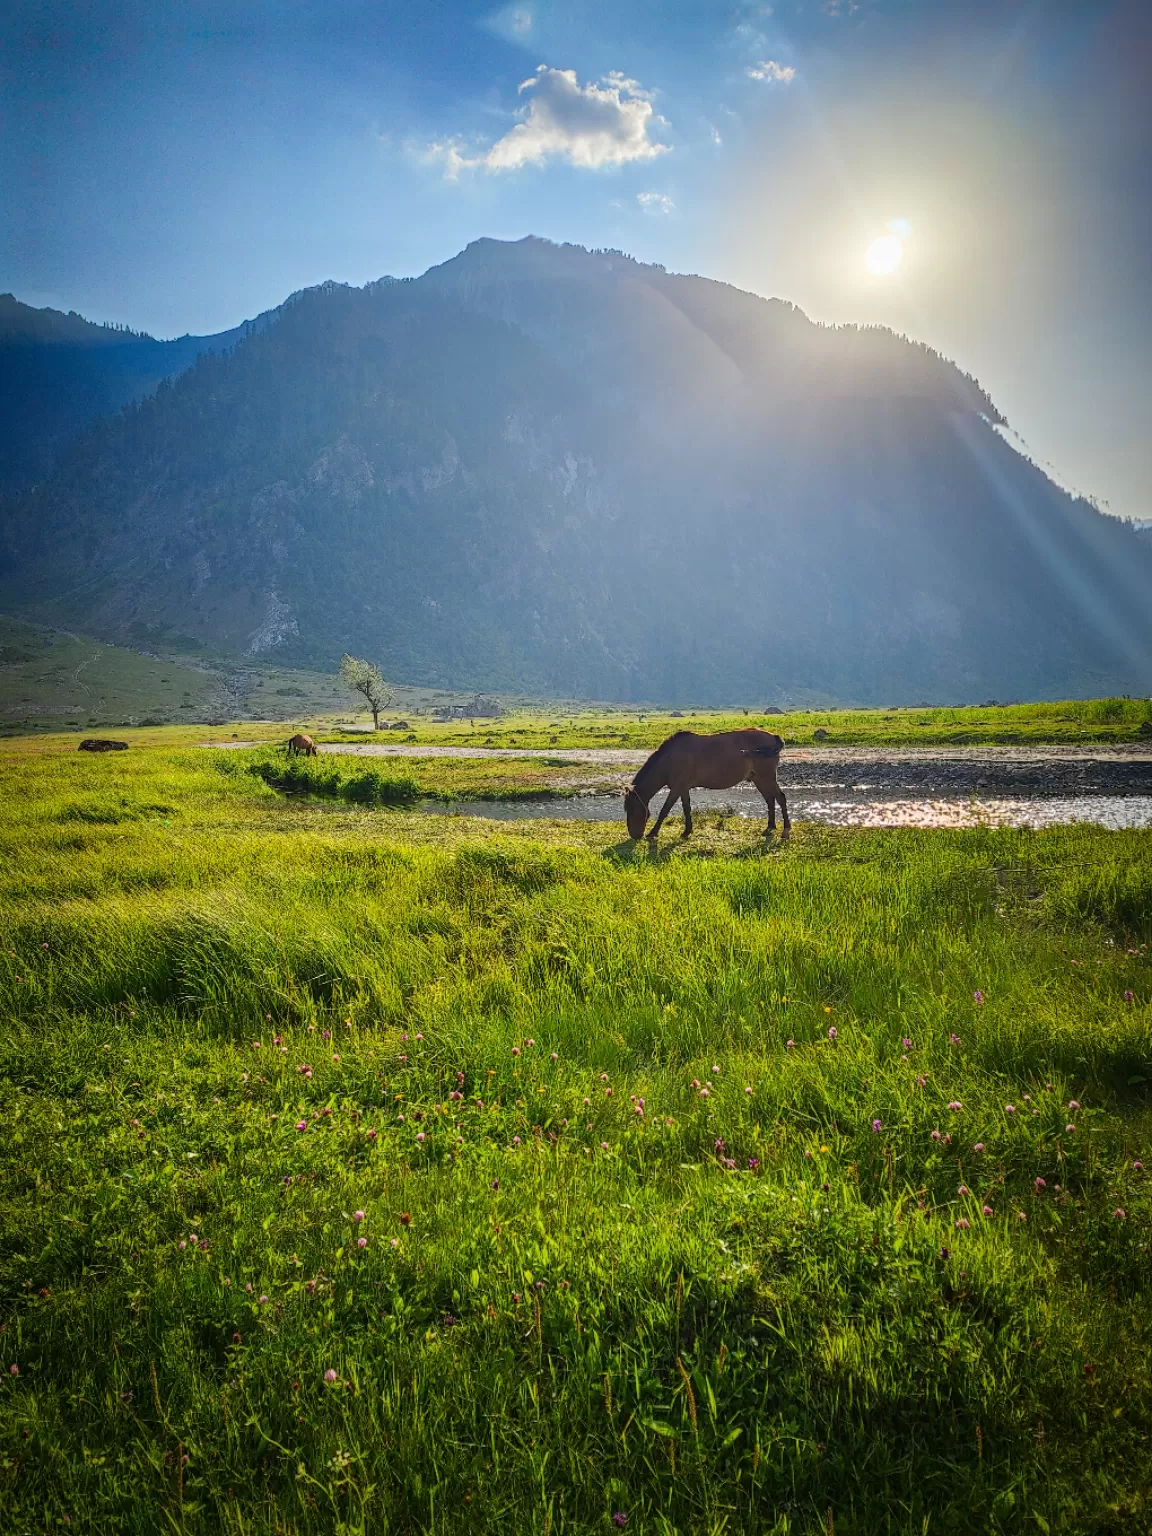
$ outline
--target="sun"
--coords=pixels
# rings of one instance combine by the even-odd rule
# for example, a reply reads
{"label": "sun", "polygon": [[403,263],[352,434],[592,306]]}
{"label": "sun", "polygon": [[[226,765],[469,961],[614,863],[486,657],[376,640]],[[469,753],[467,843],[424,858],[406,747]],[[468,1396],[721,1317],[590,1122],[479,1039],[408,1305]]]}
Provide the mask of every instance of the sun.
{"label": "sun", "polygon": [[875,239],[865,253],[865,263],[869,271],[876,275],[884,276],[893,273],[899,266],[903,258],[903,241],[893,234],[888,234]]}

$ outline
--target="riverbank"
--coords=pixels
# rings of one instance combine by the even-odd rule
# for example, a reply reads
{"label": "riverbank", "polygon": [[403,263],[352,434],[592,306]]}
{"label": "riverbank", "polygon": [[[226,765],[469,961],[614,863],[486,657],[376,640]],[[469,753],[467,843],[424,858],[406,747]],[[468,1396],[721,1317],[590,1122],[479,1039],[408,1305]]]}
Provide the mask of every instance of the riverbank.
{"label": "riverbank", "polygon": [[[1107,747],[1068,746],[888,749],[882,751],[835,747],[783,750],[779,777],[785,789],[854,789],[862,785],[883,793],[910,791],[932,795],[970,794],[1032,798],[1086,795],[1152,795],[1152,749],[1136,744]],[[449,745],[416,745],[390,742],[328,743],[319,746],[322,755],[434,760],[455,759],[498,764],[512,760],[550,764],[560,768],[601,770],[595,774],[572,771],[562,779],[562,787],[592,787],[609,779],[622,790],[648,753],[619,748],[528,749]],[[239,742],[235,746],[253,746],[257,743]]]}

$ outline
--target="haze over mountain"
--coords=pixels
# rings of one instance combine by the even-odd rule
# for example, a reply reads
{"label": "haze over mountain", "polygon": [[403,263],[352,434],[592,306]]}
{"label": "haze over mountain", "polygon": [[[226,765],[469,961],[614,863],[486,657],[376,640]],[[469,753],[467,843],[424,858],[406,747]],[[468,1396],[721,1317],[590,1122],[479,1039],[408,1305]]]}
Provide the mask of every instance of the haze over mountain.
{"label": "haze over mountain", "polygon": [[8,498],[1,603],[9,611],[123,640],[139,633],[326,668],[346,649],[371,656],[402,681],[698,704],[773,701],[801,690],[878,703],[1147,691],[1152,678],[1152,542],[1057,487],[998,435],[999,412],[977,383],[931,350],[879,329],[817,327],[791,305],[605,253],[531,239],[509,244],[484,239],[417,280],[322,286],[297,295],[250,332],[209,339],[189,371],[86,430],[38,485]]}
{"label": "haze over mountain", "polygon": [[92,323],[76,313],[32,308],[8,294],[0,294],[0,490],[18,487],[44,477],[82,429],[99,416],[115,413],[124,405],[153,392],[161,381],[183,372],[206,350],[227,350],[254,328],[260,328],[272,318],[269,313],[230,331],[210,336],[186,336],[163,342],[143,333]]}

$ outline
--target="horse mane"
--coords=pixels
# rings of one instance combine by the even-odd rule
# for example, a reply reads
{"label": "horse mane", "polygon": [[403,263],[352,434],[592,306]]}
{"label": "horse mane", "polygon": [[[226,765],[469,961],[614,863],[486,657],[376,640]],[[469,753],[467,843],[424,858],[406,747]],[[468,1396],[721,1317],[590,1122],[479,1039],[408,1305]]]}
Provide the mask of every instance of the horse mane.
{"label": "horse mane", "polygon": [[664,754],[678,741],[694,733],[684,729],[679,729],[667,738],[648,758],[638,771],[633,780],[633,787],[640,778],[659,764]]}

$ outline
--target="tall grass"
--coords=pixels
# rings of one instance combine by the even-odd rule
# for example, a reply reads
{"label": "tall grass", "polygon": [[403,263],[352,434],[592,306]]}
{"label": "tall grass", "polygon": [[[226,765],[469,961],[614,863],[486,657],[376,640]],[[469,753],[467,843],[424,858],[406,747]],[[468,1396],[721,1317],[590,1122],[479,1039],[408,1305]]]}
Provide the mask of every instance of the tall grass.
{"label": "tall grass", "polygon": [[462,826],[449,819],[286,801],[249,774],[221,775],[205,755],[154,752],[94,761],[27,756],[8,762],[0,838],[9,876],[0,907],[0,1150],[5,1196],[0,1205],[0,1501],[4,1530],[134,1532],[601,1532],[620,1514],[636,1532],[1146,1531],[1149,1527],[1149,1188],[1150,972],[1152,837],[1096,830],[849,833],[810,829],[775,847],[707,820],[693,845],[653,854],[596,825]]}
{"label": "tall grass", "polygon": [[339,767],[321,766],[313,760],[283,757],[261,757],[247,764],[247,771],[271,787],[289,793],[339,798],[355,804],[386,806],[407,806],[413,804],[421,798],[420,785],[409,776],[382,774],[374,768],[346,775]]}

